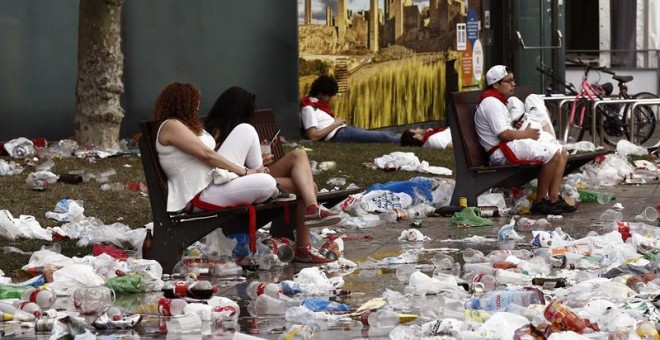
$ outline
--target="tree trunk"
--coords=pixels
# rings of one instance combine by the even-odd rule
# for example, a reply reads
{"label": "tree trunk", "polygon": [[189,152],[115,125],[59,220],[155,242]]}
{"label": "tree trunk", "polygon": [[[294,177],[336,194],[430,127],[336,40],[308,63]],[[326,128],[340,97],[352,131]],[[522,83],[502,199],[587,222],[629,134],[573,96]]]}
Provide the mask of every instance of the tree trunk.
{"label": "tree trunk", "polygon": [[124,111],[120,104],[120,97],[124,90],[122,79],[123,69],[123,55],[121,49],[121,11],[124,0],[80,0],[79,7],[78,52],[78,70],[76,90],[76,113],[74,121],[75,139],[79,144],[90,147],[95,146],[106,149],[118,149],[120,124],[124,116]]}

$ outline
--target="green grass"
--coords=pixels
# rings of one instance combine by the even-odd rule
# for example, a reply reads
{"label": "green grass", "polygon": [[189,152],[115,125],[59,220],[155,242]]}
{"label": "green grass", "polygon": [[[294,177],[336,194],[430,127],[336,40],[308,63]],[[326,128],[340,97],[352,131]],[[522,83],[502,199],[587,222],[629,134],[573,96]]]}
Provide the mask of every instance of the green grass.
{"label": "green grass", "polygon": [[[58,222],[45,218],[45,213],[54,210],[56,203],[64,197],[83,201],[85,216],[98,218],[106,224],[120,222],[132,228],[139,228],[152,221],[149,198],[136,191],[102,191],[99,184],[93,180],[79,184],[55,183],[44,191],[33,191],[26,183],[26,177],[35,169],[28,167],[21,174],[9,176],[0,176],[0,209],[7,210],[16,218],[22,215],[32,215],[44,228],[59,226]],[[405,148],[389,144],[364,144],[315,142],[301,144],[311,149],[308,153],[311,160],[321,161],[334,161],[338,164],[335,170],[321,172],[315,179],[320,188],[332,188],[325,182],[331,177],[345,177],[347,184],[354,183],[364,189],[374,183],[383,183],[394,180],[405,180],[425,174],[404,171],[388,172],[366,168],[362,163],[373,162],[374,158],[397,151],[413,152],[422,160],[426,160],[432,165],[455,169],[452,151],[417,148]],[[119,156],[93,161],[75,158],[55,159],[55,166],[50,170],[57,175],[76,170],[84,170],[88,173],[101,172],[111,168],[118,173],[110,178],[111,182],[128,183],[145,181],[140,156]],[[25,251],[34,251],[43,246],[49,246],[52,242],[28,239],[10,240],[3,236],[0,239],[0,246],[13,246]],[[9,276],[17,269],[28,263],[29,256],[13,253],[4,255],[0,268]],[[59,241],[65,256],[84,256],[91,253],[91,247],[82,248],[75,245],[76,240]],[[10,161],[10,157],[4,156],[0,158]]]}

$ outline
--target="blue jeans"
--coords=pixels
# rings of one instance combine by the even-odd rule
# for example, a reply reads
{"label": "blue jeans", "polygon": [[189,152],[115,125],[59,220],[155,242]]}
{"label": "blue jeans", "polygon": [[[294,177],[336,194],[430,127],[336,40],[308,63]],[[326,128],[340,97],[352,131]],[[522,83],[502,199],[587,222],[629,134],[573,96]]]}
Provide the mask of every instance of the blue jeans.
{"label": "blue jeans", "polygon": [[330,141],[335,142],[345,142],[368,143],[400,143],[400,137],[397,135],[388,131],[365,130],[354,126],[345,126],[337,131],[336,133]]}

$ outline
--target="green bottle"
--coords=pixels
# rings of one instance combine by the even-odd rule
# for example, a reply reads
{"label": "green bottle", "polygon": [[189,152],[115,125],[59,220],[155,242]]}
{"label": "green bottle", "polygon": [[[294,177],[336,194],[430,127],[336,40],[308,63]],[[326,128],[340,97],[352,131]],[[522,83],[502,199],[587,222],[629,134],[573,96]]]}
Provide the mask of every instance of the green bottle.
{"label": "green bottle", "polygon": [[580,201],[580,202],[585,203],[594,203],[598,202],[598,197],[599,193],[593,192],[578,190]]}
{"label": "green bottle", "polygon": [[31,286],[16,286],[4,285],[0,285],[0,299],[21,299],[21,296],[22,292],[29,288],[31,288]]}

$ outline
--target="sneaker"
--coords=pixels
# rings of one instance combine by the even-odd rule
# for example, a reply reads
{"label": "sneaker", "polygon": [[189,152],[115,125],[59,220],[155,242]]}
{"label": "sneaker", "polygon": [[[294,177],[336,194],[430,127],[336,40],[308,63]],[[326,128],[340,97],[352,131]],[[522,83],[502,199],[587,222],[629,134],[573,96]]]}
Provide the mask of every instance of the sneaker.
{"label": "sneaker", "polygon": [[294,194],[289,193],[285,191],[279,190],[277,194],[272,199],[272,201],[277,202],[281,202],[292,201],[296,200],[296,195]]}
{"label": "sneaker", "polygon": [[577,211],[578,207],[569,204],[560,196],[558,201],[550,204],[554,205],[559,207],[563,212],[570,213]]}
{"label": "sneaker", "polygon": [[552,203],[546,199],[542,199],[541,201],[534,201],[530,209],[531,212],[537,214],[550,215],[548,214],[555,215],[561,215],[563,212],[562,208],[557,205],[557,203]]}
{"label": "sneaker", "polygon": [[298,248],[295,250],[295,254],[293,262],[300,263],[307,263],[320,264],[332,262],[333,261],[323,256],[319,251],[308,244],[305,248]]}
{"label": "sneaker", "polygon": [[325,227],[335,225],[341,221],[341,217],[337,214],[330,211],[324,207],[319,205],[311,205],[306,208],[304,219],[305,219],[305,227]]}

